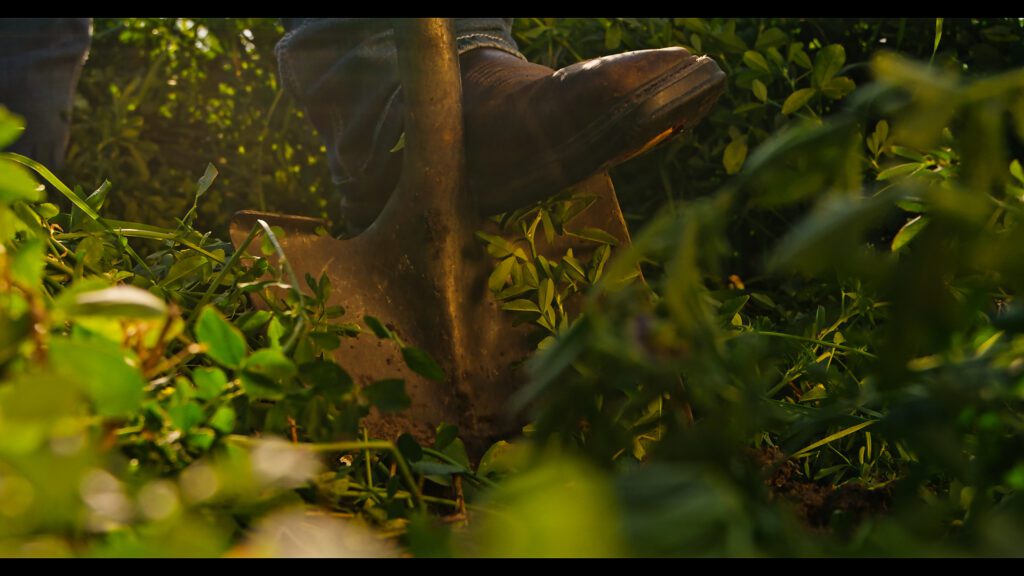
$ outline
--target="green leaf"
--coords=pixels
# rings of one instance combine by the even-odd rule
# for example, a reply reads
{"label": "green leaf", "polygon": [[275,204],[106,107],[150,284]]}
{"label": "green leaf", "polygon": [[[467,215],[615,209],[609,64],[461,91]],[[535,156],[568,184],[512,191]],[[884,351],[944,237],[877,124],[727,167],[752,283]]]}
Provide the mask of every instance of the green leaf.
{"label": "green leaf", "polygon": [[702,18],[674,18],[673,23],[677,26],[682,26],[691,31],[705,35],[712,33],[707,23]]}
{"label": "green leaf", "polygon": [[896,201],[895,204],[902,210],[912,213],[920,213],[924,212],[926,208],[919,198],[911,197],[907,197]]}
{"label": "green leaf", "polygon": [[[270,256],[276,253],[276,250],[272,241],[269,235],[264,234],[261,239],[261,253],[266,256]],[[279,243],[285,238],[286,232],[279,226],[270,226],[270,230]],[[298,286],[293,287],[298,290]],[[287,288],[287,286],[282,286],[283,288]]]}
{"label": "green leaf", "polygon": [[799,400],[801,402],[805,402],[824,399],[829,396],[823,384],[816,384],[813,388],[802,395]]}
{"label": "green leaf", "polygon": [[891,147],[891,151],[894,155],[921,163],[926,165],[929,161],[928,157],[915,150],[903,146],[893,145]]}
{"label": "green leaf", "polygon": [[806,88],[795,91],[785,101],[782,108],[782,114],[789,115],[801,109],[817,92],[817,90],[813,88]]}
{"label": "green leaf", "polygon": [[539,285],[539,276],[536,265],[532,262],[525,262],[522,267],[523,275],[523,280],[525,284],[532,288],[537,288]]}
{"label": "green leaf", "polygon": [[729,145],[725,148],[723,155],[723,164],[726,170],[727,174],[731,175],[739,172],[743,165],[747,156],[748,148],[745,138],[739,138],[731,141]]}
{"label": "green leaf", "polygon": [[[78,207],[89,217],[95,220],[100,220],[100,216],[95,211],[86,201],[76,194],[55,176],[49,169],[37,162],[29,158],[13,153],[6,153],[0,153],[0,160],[8,160],[15,162],[34,171],[71,201],[74,205]],[[6,162],[0,161],[0,172]],[[41,186],[38,189],[40,193],[44,190]],[[0,191],[0,200],[3,200],[3,195]],[[2,176],[0,176],[0,182],[2,182]]]}
{"label": "green leaf", "polygon": [[750,299],[750,295],[745,295],[727,300],[721,304],[718,310],[719,316],[729,322],[743,307]]}
{"label": "green leaf", "polygon": [[516,261],[514,257],[510,256],[501,261],[495,268],[488,280],[488,286],[492,292],[498,292],[503,288],[508,279],[511,272],[512,268]]}
{"label": "green leaf", "polygon": [[35,181],[27,170],[16,164],[0,157],[0,202],[12,202],[20,200],[35,202],[42,201],[44,188]]}
{"label": "green leaf", "polygon": [[529,300],[522,299],[518,299],[507,303],[502,306],[502,310],[529,312],[541,313],[541,311],[538,307],[537,304]]}
{"label": "green leaf", "polygon": [[752,69],[763,72],[770,73],[770,68],[768,63],[764,56],[755,51],[749,50],[744,53],[742,60],[746,65]]}
{"label": "green leaf", "polygon": [[763,30],[759,35],[755,44],[755,48],[758,50],[762,50],[771,47],[776,47],[784,45],[788,42],[788,35],[780,29],[775,27],[774,27]]}
{"label": "green leaf", "polygon": [[254,372],[246,372],[242,371],[239,375],[241,386],[247,396],[254,400],[266,400],[277,401],[282,400],[285,396],[285,391],[282,385],[271,378]]}
{"label": "green leaf", "polygon": [[690,34],[690,44],[694,49],[698,53],[702,52],[702,41],[699,35],[695,34]]}
{"label": "green leaf", "polygon": [[71,317],[86,316],[97,316],[123,318],[164,318],[167,314],[167,307],[164,301],[147,291],[130,285],[120,285],[101,290],[85,292],[76,295],[67,311]]}
{"label": "green leaf", "polygon": [[389,150],[389,153],[394,153],[400,151],[404,149],[406,144],[406,133],[403,131],[395,145]]}
{"label": "green leaf", "polygon": [[891,207],[893,199],[881,195],[867,198],[831,197],[818,204],[811,213],[796,225],[778,242],[770,260],[769,268],[793,268],[806,270],[815,270],[821,267],[834,265],[838,257],[849,257],[859,244],[862,231],[875,222]]}
{"label": "green leaf", "polygon": [[784,68],[786,61],[777,47],[772,46],[762,50],[768,61],[772,63],[777,68]]}
{"label": "green leaf", "polygon": [[571,249],[569,254],[565,255],[562,259],[563,264],[565,264],[566,269],[571,277],[578,282],[587,282],[586,273],[583,266],[575,257],[571,255]]}
{"label": "green leaf", "polygon": [[758,79],[754,79],[751,85],[752,91],[754,95],[759,101],[763,102],[767,102],[767,90],[766,86],[762,81]]}
{"label": "green leaf", "polygon": [[110,190],[113,187],[109,180],[104,180],[98,188],[86,198],[86,203],[98,212],[103,206]]}
{"label": "green leaf", "polygon": [[465,472],[465,467],[440,462],[424,460],[411,463],[411,467],[415,472],[424,476],[435,476],[446,477]]}
{"label": "green leaf", "polygon": [[208,163],[203,175],[200,178],[197,183],[196,193],[195,197],[197,201],[204,193],[209,189],[219,173],[216,167],[212,163]]}
{"label": "green leaf", "polygon": [[207,346],[207,354],[218,363],[231,368],[237,368],[246,354],[246,344],[243,334],[226,320],[213,306],[207,306],[201,311],[195,327],[197,340]]}
{"label": "green leaf", "polygon": [[796,63],[798,65],[804,68],[809,69],[813,68],[812,62],[807,54],[803,49],[804,44],[800,42],[794,42],[789,44],[787,51],[787,61]]}
{"label": "green leaf", "polygon": [[401,349],[402,356],[407,366],[415,372],[433,381],[441,382],[445,380],[445,376],[444,372],[432,357],[424,351],[418,348],[407,346]]}
{"label": "green leaf", "polygon": [[469,471],[469,459],[464,444],[461,439],[455,438],[445,446],[442,448],[437,448],[457,463],[461,465],[464,471]]}
{"label": "green leaf", "polygon": [[50,343],[50,358],[56,369],[79,386],[92,401],[99,416],[112,418],[129,416],[137,410],[142,402],[145,383],[138,368],[128,364],[125,354],[117,343],[99,339],[84,341],[71,340],[67,338],[53,338]]}
{"label": "green leaf", "polygon": [[6,148],[15,142],[24,133],[24,119],[20,116],[11,112],[4,106],[0,104],[0,149]]}
{"label": "green leaf", "polygon": [[497,442],[490,447],[481,458],[477,471],[478,475],[484,477],[495,475],[504,476],[515,472],[521,467],[522,451],[517,446],[506,441],[502,440]]}
{"label": "green leaf", "polygon": [[739,53],[747,50],[747,44],[734,32],[725,31],[725,32],[715,35],[715,39],[729,52]]}
{"label": "green leaf", "polygon": [[876,125],[875,134],[877,136],[879,145],[883,145],[888,138],[889,130],[888,122],[884,119],[879,121]]}
{"label": "green leaf", "polygon": [[892,240],[891,247],[891,252],[897,252],[913,239],[917,234],[927,226],[929,219],[923,216],[918,216],[907,222],[899,231]]}
{"label": "green leaf", "polygon": [[407,408],[411,405],[411,401],[405,391],[405,384],[404,380],[398,379],[383,379],[375,382],[366,386],[362,390],[362,394],[375,406],[382,412],[393,412],[403,410]]}
{"label": "green leaf", "polygon": [[[84,198],[84,203],[97,213],[101,209],[112,186],[110,182],[105,180],[93,193]],[[82,229],[87,223],[92,222],[93,218],[84,212],[77,204],[73,204],[70,222],[72,230]],[[76,186],[74,191],[80,199],[85,195],[80,186]]]}
{"label": "green leaf", "polygon": [[61,213],[60,208],[53,204],[48,202],[34,206],[36,212],[43,220],[48,221]]}
{"label": "green leaf", "polygon": [[299,371],[300,380],[315,390],[335,399],[349,392],[353,386],[353,381],[350,375],[340,366],[332,361],[322,360],[316,360],[301,365]]}
{"label": "green leaf", "polygon": [[587,227],[576,231],[566,231],[569,235],[585,239],[604,244],[616,246],[619,244],[619,240],[614,236],[602,229],[591,227]]}
{"label": "green leaf", "polygon": [[486,242],[486,249],[490,255],[496,258],[505,258],[511,255],[515,255],[518,258],[525,260],[526,256],[522,249],[516,247],[506,239],[500,236],[493,235],[478,231],[475,235]]}
{"label": "green leaf", "polygon": [[605,49],[610,50],[616,50],[621,43],[622,37],[622,29],[621,25],[617,23],[613,23],[606,31],[604,41]]}
{"label": "green leaf", "polygon": [[871,152],[876,157],[882,152],[888,137],[888,123],[884,120],[880,120],[876,125],[875,129],[871,136],[867,140],[867,144]]}
{"label": "green leaf", "polygon": [[856,86],[853,80],[846,76],[841,76],[832,78],[824,83],[821,88],[822,95],[834,100],[841,99],[854,90]]}
{"label": "green leaf", "polygon": [[776,303],[766,294],[752,292],[750,295],[754,300],[769,308],[773,309],[777,308]]}
{"label": "green leaf", "polygon": [[[209,451],[213,444],[216,438],[216,433],[211,429],[203,427],[194,429],[188,432],[185,437],[185,442],[189,449],[202,453]],[[234,414],[232,410],[232,415]]]}
{"label": "green leaf", "polygon": [[408,433],[403,433],[396,441],[396,446],[405,459],[409,462],[415,462],[421,460],[423,456],[422,448],[416,440]]}
{"label": "green leaf", "polygon": [[287,332],[279,317],[275,315],[271,318],[267,327],[267,337],[271,347],[279,347]]}
{"label": "green leaf", "polygon": [[186,403],[168,407],[167,412],[172,426],[184,432],[189,432],[204,420],[203,410],[198,404],[191,402]]}
{"label": "green leaf", "polygon": [[321,349],[329,351],[337,349],[340,345],[340,337],[333,333],[319,331],[316,331],[308,333],[308,339]]}
{"label": "green leaf", "polygon": [[827,82],[833,78],[844,65],[846,58],[845,50],[843,46],[839,44],[831,44],[819,50],[815,56],[814,66],[812,74],[812,86],[819,88],[823,87]]}
{"label": "green leaf", "polygon": [[253,374],[258,374],[279,382],[289,379],[297,374],[297,370],[293,362],[278,349],[274,348],[264,348],[254,352],[242,362],[241,368],[246,372]]}
{"label": "green leaf", "polygon": [[819,334],[822,329],[826,326],[827,320],[827,313],[823,305],[818,305],[816,312],[814,325],[813,331],[813,335]]}
{"label": "green leaf", "polygon": [[441,423],[436,430],[435,439],[433,443],[433,447],[438,450],[444,450],[447,448],[454,442],[458,435],[458,427],[454,425],[445,423]]}
{"label": "green leaf", "polygon": [[223,371],[215,367],[201,367],[195,369],[192,374],[193,380],[196,386],[196,394],[200,399],[208,401],[220,395],[226,389],[228,382],[226,376]]}
{"label": "green leaf", "polygon": [[877,421],[866,421],[837,432],[794,453],[790,458],[795,458],[808,453],[813,450],[861,430],[875,423]]}
{"label": "green leaf", "polygon": [[[592,284],[597,282],[602,275],[604,267],[610,256],[610,247],[606,245],[598,248],[592,256],[590,266],[588,273],[588,279]],[[628,277],[624,276],[617,280],[625,280]],[[632,272],[622,271],[627,275]]]}
{"label": "green leaf", "polygon": [[363,319],[364,323],[369,327],[378,338],[385,339],[391,339],[393,336],[390,330],[388,330],[380,320],[375,317],[367,315]]}
{"label": "green leaf", "polygon": [[913,162],[911,163],[906,163],[893,166],[882,171],[877,175],[876,180],[881,181],[892,179],[892,178],[905,175],[910,174],[918,170],[923,169],[924,165],[918,162]]}
{"label": "green leaf", "polygon": [[529,292],[537,288],[524,283],[511,286],[494,295],[497,300],[503,300]]}
{"label": "green leaf", "polygon": [[[37,237],[31,236],[22,244],[14,254],[9,265],[9,270],[12,277],[27,287],[34,289],[40,287],[45,263],[43,242]],[[0,245],[0,254],[2,254],[2,245]]]}
{"label": "green leaf", "polygon": [[306,272],[304,276],[304,279],[307,285],[310,289],[313,294],[318,297],[320,296],[319,287],[316,281],[310,273]]}
{"label": "green leaf", "polygon": [[584,315],[567,330],[555,342],[528,360],[526,366],[529,378],[526,384],[512,396],[509,402],[509,407],[514,413],[522,410],[550,387],[565,370],[582,354],[592,330],[590,316]]}
{"label": "green leaf", "polygon": [[549,244],[553,242],[556,232],[554,224],[548,211],[542,208],[540,212],[542,224],[544,231],[546,240]]}
{"label": "green leaf", "polygon": [[764,104],[759,102],[747,102],[736,107],[732,110],[733,114],[743,114],[750,111],[755,110],[759,110],[764,108]]}
{"label": "green leaf", "polygon": [[220,406],[209,420],[209,426],[222,434],[229,434],[234,430],[236,419],[236,414],[234,409],[229,406]]}
{"label": "green leaf", "polygon": [[546,313],[550,309],[555,291],[555,287],[554,283],[550,278],[546,278],[540,285],[538,289],[538,307],[542,314]]}
{"label": "green leaf", "polygon": [[1018,160],[1014,159],[1011,163],[1009,169],[1010,174],[1021,184],[1024,185],[1024,168],[1023,170],[1021,164]]}

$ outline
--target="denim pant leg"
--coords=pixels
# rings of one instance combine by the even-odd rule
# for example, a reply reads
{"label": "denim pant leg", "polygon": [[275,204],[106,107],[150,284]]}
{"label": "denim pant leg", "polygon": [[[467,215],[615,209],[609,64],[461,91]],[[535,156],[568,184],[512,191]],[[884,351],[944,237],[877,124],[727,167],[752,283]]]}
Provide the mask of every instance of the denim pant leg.
{"label": "denim pant leg", "polygon": [[9,149],[30,157],[53,169],[58,168],[63,162],[69,138],[72,101],[78,78],[89,48],[91,32],[91,18],[2,18],[0,22],[0,103],[25,119],[26,130]]}
{"label": "denim pant leg", "polygon": [[[352,18],[348,19],[282,19],[287,32],[277,45],[276,50],[283,84],[305,107],[314,126],[325,143],[333,179],[348,204],[379,201],[371,196],[390,193],[399,175],[387,166],[394,163],[394,155],[389,153],[401,136],[403,119],[402,102],[392,24],[389,19]],[[486,47],[500,49],[524,59],[511,36],[512,19],[488,18],[455,19],[455,36],[459,54],[478,48]]]}

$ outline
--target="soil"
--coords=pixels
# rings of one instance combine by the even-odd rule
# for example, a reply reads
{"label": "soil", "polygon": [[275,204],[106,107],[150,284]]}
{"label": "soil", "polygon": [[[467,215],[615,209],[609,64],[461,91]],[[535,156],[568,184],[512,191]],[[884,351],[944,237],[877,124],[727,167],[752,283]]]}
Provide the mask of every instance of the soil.
{"label": "soil", "polygon": [[856,524],[868,517],[887,513],[893,496],[891,486],[877,489],[870,489],[858,483],[846,483],[839,486],[810,481],[800,476],[797,464],[788,458],[776,447],[765,447],[757,450],[751,450],[751,457],[766,474],[765,483],[769,487],[772,498],[780,498],[792,504],[797,517],[807,526],[816,530],[829,531],[830,522],[837,511],[841,511]]}

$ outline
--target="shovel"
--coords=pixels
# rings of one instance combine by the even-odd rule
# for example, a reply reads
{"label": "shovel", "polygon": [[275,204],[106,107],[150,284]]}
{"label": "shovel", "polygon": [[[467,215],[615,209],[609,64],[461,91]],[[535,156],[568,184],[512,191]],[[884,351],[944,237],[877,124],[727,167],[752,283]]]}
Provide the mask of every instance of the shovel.
{"label": "shovel", "polygon": [[[487,281],[496,264],[475,234],[478,230],[512,239],[495,222],[479,215],[463,188],[464,160],[460,73],[450,19],[402,19],[395,22],[400,77],[405,95],[406,148],[400,182],[376,221],[358,236],[341,240],[315,232],[327,223],[308,217],[241,211],[234,216],[229,230],[236,249],[260,219],[285,231],[281,248],[298,277],[328,275],[332,288],[329,304],[344,307],[344,321],[359,321],[367,315],[377,317],[406,344],[428,352],[445,374],[440,381],[425,378],[407,367],[397,346],[366,333],[344,340],[334,357],[360,387],[385,378],[402,378],[412,406],[398,413],[381,413],[374,407],[364,423],[372,437],[391,439],[408,432],[421,443],[431,443],[439,423],[456,424],[470,456],[477,459],[492,442],[518,432],[523,423],[506,411],[507,400],[526,380],[519,366],[535,349],[536,325],[512,323],[514,319],[490,293]],[[629,234],[608,174],[603,172],[576,186],[577,191],[597,199],[565,225],[567,231],[598,227],[617,238],[619,247],[629,244]],[[566,234],[550,243],[537,239],[538,253],[557,260],[571,247],[578,257],[589,257],[598,244]],[[258,246],[250,247],[252,254],[260,256]]]}

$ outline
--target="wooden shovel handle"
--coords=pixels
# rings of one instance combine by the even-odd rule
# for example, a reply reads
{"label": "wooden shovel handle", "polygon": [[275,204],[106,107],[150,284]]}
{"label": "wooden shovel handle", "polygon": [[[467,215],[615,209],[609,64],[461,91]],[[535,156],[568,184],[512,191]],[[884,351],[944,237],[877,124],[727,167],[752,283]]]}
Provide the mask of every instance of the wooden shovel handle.
{"label": "wooden shovel handle", "polygon": [[405,145],[402,175],[394,200],[400,212],[414,211],[434,217],[441,215],[456,217],[469,210],[469,199],[461,187],[464,161],[461,78],[451,19],[420,18],[416,19],[395,19],[394,23],[400,76],[405,107]]}

